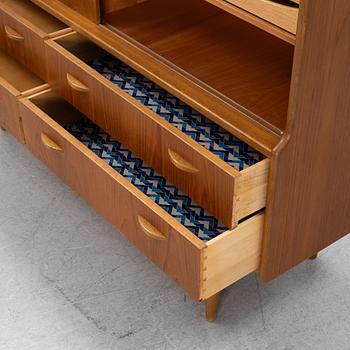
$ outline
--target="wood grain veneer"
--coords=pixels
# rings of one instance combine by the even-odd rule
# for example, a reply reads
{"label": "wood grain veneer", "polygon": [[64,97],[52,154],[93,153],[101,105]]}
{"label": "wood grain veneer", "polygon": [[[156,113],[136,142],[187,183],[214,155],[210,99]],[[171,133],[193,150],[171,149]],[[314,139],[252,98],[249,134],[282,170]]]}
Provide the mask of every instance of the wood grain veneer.
{"label": "wood grain veneer", "polygon": [[120,231],[144,254],[172,278],[196,300],[208,299],[217,291],[254,270],[258,267],[263,217],[263,213],[250,218],[233,230],[226,232],[207,243],[203,242],[191,233],[174,218],[168,214],[101,159],[67,132],[60,124],[81,118],[82,114],[49,89],[26,98],[22,98],[19,104],[28,148],[57,175],[80,195],[105,218]]}
{"label": "wood grain veneer", "polygon": [[133,6],[137,4],[148,0],[100,0],[100,4],[101,10],[102,13],[106,13],[121,9],[126,7]]}
{"label": "wood grain veneer", "polygon": [[99,23],[100,19],[100,1],[98,0],[83,0],[85,1],[79,0],[58,0],[60,1],[74,10],[81,14],[85,16],[90,20],[95,23]]}
{"label": "wood grain veneer", "polygon": [[11,57],[2,51],[0,51],[0,104],[1,108],[0,115],[0,126],[9,132],[18,140],[24,144],[24,138],[17,106],[17,98],[28,90],[32,90],[43,84],[43,81],[38,78],[15,60]]}
{"label": "wood grain veneer", "polygon": [[203,299],[208,299],[225,288],[252,272],[256,271],[259,265],[261,252],[262,235],[264,219],[264,214],[260,213],[242,223],[232,231],[228,231],[208,242],[204,252],[204,266],[202,290],[202,295]]}
{"label": "wood grain veneer", "polygon": [[[149,165],[201,205],[229,228],[235,227],[239,220],[265,206],[267,178],[269,163],[268,158],[240,172],[236,170],[175,127],[102,76],[83,62],[105,54],[95,45],[78,34],[72,33],[46,42],[49,79],[50,85],[71,103],[95,122],[139,156]],[[171,155],[175,153],[184,166],[179,165]],[[193,168],[197,171],[187,171]],[[72,87],[72,78],[75,82]]]}
{"label": "wood grain veneer", "polygon": [[205,0],[210,3],[235,16],[279,38],[293,45],[295,45],[296,38],[295,34],[289,32],[280,27],[277,26],[252,13],[245,10],[241,7],[233,5],[233,4],[226,0]]}
{"label": "wood grain veneer", "polygon": [[297,27],[297,22],[299,9],[287,0],[283,2],[279,1],[263,0],[224,0],[247,11],[295,35]]}
{"label": "wood grain veneer", "polygon": [[350,70],[349,66],[350,48],[350,2],[346,0],[305,0],[301,2],[299,29],[297,36],[295,67],[293,75],[288,127],[282,142],[277,148],[272,160],[262,260],[259,277],[266,282],[272,279],[331,244],[350,232],[350,145],[349,141],[350,119]]}
{"label": "wood grain veneer", "polygon": [[233,16],[201,0],[194,0],[190,2],[183,0],[177,1],[150,0],[146,2],[107,14],[105,20],[109,27],[127,35],[175,66],[190,74],[222,96],[225,100],[238,106],[260,122],[278,132],[282,132],[285,127],[288,105],[290,81],[293,58],[293,46],[288,44]]}
{"label": "wood grain veneer", "polygon": [[274,131],[268,128],[236,107],[229,104],[195,79],[184,72],[177,69],[165,63],[158,57],[156,57],[138,46],[132,43],[124,37],[112,32],[105,27],[96,25],[84,17],[75,12],[57,0],[32,0],[32,1],[51,13],[100,46],[137,70],[205,115],[217,123],[267,156],[271,155],[272,150],[279,141],[281,136]]}
{"label": "wood grain veneer", "polygon": [[36,28],[46,34],[54,33],[63,29],[67,27],[63,23],[56,18],[40,8],[30,1],[26,0],[0,0],[0,6],[13,14],[16,18],[20,18],[26,21],[31,24],[31,26]]}
{"label": "wood grain veneer", "polygon": [[3,79],[20,93],[21,93],[34,88],[37,86],[44,84],[44,82],[24,66],[19,63],[11,56],[4,52],[0,50],[0,75]]}
{"label": "wood grain veneer", "polygon": [[1,108],[0,117],[0,127],[5,130],[12,134],[19,142],[23,143],[25,142],[22,128],[18,111],[17,101],[17,97],[19,94],[19,92],[5,80],[0,77],[0,104]]}
{"label": "wood grain veneer", "polygon": [[[62,122],[61,117],[64,116],[65,120],[80,118],[81,114],[62,99],[49,91],[27,99],[22,99],[20,105],[20,111],[23,121],[23,125],[26,136],[27,147],[57,175],[91,205],[100,214],[119,230],[146,256],[172,278],[196,300],[200,298],[200,275],[201,250],[205,247],[204,243],[191,233],[174,218],[168,214],[101,159],[82,144],[56,122]],[[166,239],[162,240],[156,240],[151,238],[144,233],[137,219],[140,215],[165,235]],[[43,133],[59,147],[59,151],[47,147],[41,142]]]}
{"label": "wood grain veneer", "polygon": [[43,80],[47,80],[44,48],[44,40],[59,33],[67,31],[67,27],[60,21],[44,11],[39,7],[29,1],[23,0],[0,0],[0,47],[34,72]]}

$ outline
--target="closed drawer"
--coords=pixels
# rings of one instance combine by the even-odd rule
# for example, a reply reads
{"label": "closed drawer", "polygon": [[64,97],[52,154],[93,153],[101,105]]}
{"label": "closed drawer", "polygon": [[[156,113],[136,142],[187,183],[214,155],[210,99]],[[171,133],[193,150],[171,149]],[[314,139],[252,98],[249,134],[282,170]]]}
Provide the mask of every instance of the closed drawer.
{"label": "closed drawer", "polygon": [[12,134],[15,138],[21,142],[24,142],[24,136],[22,130],[21,123],[18,111],[17,100],[19,96],[29,91],[40,89],[43,83],[42,81],[24,67],[4,52],[0,50],[0,104],[1,108],[0,113],[0,126],[4,129]]}
{"label": "closed drawer", "polygon": [[196,201],[228,227],[232,228],[236,226],[239,220],[264,207],[266,200],[266,190],[269,160],[234,137],[160,88],[120,63],[118,75],[108,67],[99,69],[99,65],[114,59],[102,50],[78,34],[74,33],[47,42],[47,53],[49,82],[61,95],[101,127],[107,130],[157,171],[168,179]]}
{"label": "closed drawer", "polygon": [[43,40],[54,35],[67,31],[66,25],[61,22],[35,5],[31,1],[23,0],[0,0],[0,46],[20,62],[29,68],[40,77],[45,80],[47,78],[46,73],[46,67],[44,63],[44,44]]}
{"label": "closed drawer", "polygon": [[296,34],[298,17],[299,9],[299,1],[291,0],[281,0],[283,1],[275,0],[224,0],[257,16],[293,34]]}
{"label": "closed drawer", "polygon": [[[242,223],[232,231],[213,224],[216,219],[205,213],[189,198],[179,194],[177,189],[165,179],[155,174],[154,170],[134,155],[124,146],[62,99],[49,90],[21,100],[20,109],[28,148],[56,174],[79,194],[103,216],[127,237],[140,251],[148,257],[181,286],[196,300],[205,299],[251,272],[257,269],[259,261],[263,220],[263,214],[259,214]],[[209,230],[205,232],[205,227],[210,221]],[[198,208],[191,215],[191,208]],[[137,171],[143,171],[143,175],[139,176]]]}

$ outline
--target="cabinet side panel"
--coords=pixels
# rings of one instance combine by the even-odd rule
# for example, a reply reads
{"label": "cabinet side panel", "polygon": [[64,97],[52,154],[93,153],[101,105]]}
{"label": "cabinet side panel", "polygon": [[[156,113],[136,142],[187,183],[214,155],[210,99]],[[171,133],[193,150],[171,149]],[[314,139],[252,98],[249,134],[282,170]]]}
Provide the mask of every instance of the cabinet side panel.
{"label": "cabinet side panel", "polygon": [[272,161],[272,167],[270,175],[268,201],[260,276],[263,282],[269,281],[331,244],[350,232],[350,144],[349,140],[350,120],[350,68],[349,64],[350,50],[350,2],[346,0],[304,0],[301,5],[298,29],[287,132],[282,142],[276,149]]}

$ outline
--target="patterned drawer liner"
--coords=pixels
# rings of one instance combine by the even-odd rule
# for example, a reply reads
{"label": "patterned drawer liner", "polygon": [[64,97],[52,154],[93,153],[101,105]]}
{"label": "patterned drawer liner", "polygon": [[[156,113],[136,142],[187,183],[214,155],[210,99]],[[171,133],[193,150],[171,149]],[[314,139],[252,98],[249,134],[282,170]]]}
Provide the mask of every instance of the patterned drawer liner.
{"label": "patterned drawer liner", "polygon": [[176,219],[191,232],[202,240],[207,241],[219,235],[228,229],[221,225],[218,220],[209,214],[200,206],[193,201],[187,196],[183,194],[180,190],[157,173],[129,150],[87,118],[83,118],[76,122],[64,125],[65,129],[119,173],[131,182],[135,186]]}
{"label": "patterned drawer liner", "polygon": [[183,102],[118,59],[108,54],[102,58],[98,58],[88,63],[91,67],[150,109],[217,156],[236,169],[240,171],[264,159],[263,155],[246,144],[215,123],[210,120]]}

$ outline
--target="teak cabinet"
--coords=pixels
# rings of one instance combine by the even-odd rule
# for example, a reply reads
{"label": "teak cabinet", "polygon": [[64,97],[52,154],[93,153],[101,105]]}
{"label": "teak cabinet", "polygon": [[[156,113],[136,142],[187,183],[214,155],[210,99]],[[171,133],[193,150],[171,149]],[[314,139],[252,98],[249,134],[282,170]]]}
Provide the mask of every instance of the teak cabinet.
{"label": "teak cabinet", "polygon": [[206,318],[212,322],[216,317],[220,291],[250,273],[256,272],[263,282],[270,281],[306,259],[316,257],[317,253],[350,232],[350,88],[350,3],[346,0],[190,0],[85,0],[0,0],[0,126],[26,145],[28,149],[111,223],[144,254],[196,300],[206,302]]}

